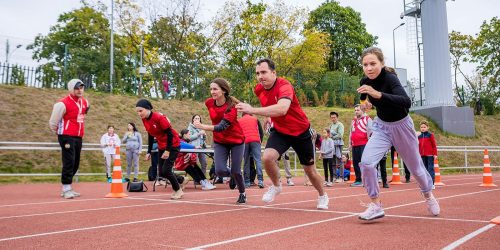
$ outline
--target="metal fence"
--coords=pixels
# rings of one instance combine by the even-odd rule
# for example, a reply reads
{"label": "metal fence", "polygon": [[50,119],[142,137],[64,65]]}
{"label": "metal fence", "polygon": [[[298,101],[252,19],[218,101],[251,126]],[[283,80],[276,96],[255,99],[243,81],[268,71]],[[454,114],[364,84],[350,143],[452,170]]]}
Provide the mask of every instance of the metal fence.
{"label": "metal fence", "polygon": [[[500,146],[438,146],[439,157],[444,159],[454,157],[463,154],[463,165],[455,166],[446,166],[445,168],[441,168],[441,171],[447,170],[458,169],[464,170],[467,174],[470,170],[475,170],[483,168],[481,159],[484,149],[488,149],[490,155],[495,154],[495,158],[500,159],[500,152]],[[60,150],[59,144],[54,142],[18,142],[0,141],[0,151],[17,150],[15,151],[26,150],[37,150],[42,151],[51,150]],[[60,173],[0,173],[0,176],[55,176],[60,175]],[[292,170],[296,176],[298,171],[302,171],[302,169],[294,151],[290,150],[291,155],[290,159],[292,166]],[[96,143],[83,143],[82,150],[87,151],[100,151],[101,149],[100,144]],[[80,176],[91,175],[102,175],[99,173],[79,173]],[[494,168],[500,168],[493,163],[491,167]],[[144,151],[147,147],[147,145],[143,145]],[[472,163],[470,159],[474,159]]]}

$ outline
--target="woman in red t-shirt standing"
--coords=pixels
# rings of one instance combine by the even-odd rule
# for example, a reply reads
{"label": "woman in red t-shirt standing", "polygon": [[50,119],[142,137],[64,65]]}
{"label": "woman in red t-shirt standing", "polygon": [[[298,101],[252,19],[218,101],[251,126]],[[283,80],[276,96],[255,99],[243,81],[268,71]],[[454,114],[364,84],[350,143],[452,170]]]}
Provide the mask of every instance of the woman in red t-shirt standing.
{"label": "woman in red t-shirt standing", "polygon": [[155,137],[157,139],[158,149],[158,156],[160,157],[158,166],[160,170],[160,177],[166,177],[170,182],[174,191],[174,192],[171,196],[172,199],[181,199],[183,195],[183,192],[176,177],[172,171],[175,161],[180,150],[180,140],[179,135],[172,127],[166,116],[158,112],[152,112],[153,106],[147,99],[140,99],[136,105],[136,112],[140,117],[148,134],[148,150],[146,156],[146,160],[150,160],[153,142]]}
{"label": "woman in red t-shirt standing", "polygon": [[[196,128],[204,130],[213,131],[213,146],[214,150],[215,170],[217,176],[222,177],[231,176],[230,188],[233,189],[236,184],[240,193],[237,202],[239,204],[246,204],[246,198],[245,189],[241,172],[241,164],[244,151],[244,139],[243,132],[237,120],[237,112],[235,105],[240,101],[230,95],[230,86],[227,80],[220,78],[215,78],[210,85],[210,92],[212,97],[207,99],[205,103],[208,109],[210,117],[212,121],[212,125],[201,124],[200,120],[195,120],[193,124]],[[228,158],[231,157],[230,166],[230,171],[227,167]]]}

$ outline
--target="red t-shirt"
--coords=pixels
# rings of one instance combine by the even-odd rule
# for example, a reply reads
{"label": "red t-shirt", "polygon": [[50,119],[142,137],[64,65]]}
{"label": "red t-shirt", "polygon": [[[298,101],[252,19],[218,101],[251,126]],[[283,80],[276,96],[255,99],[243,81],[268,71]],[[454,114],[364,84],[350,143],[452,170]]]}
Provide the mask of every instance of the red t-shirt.
{"label": "red t-shirt", "polygon": [[243,132],[237,120],[237,111],[235,107],[231,108],[229,112],[226,113],[227,103],[221,106],[217,106],[213,98],[208,98],[205,102],[205,104],[208,109],[212,125],[216,125],[220,123],[222,119],[227,121],[231,124],[227,129],[220,132],[213,132],[213,138],[214,142],[221,144],[242,144],[244,141],[244,137]]}
{"label": "red t-shirt", "polygon": [[144,126],[146,130],[151,136],[156,137],[158,143],[158,147],[161,151],[167,149],[167,135],[164,131],[168,128],[171,128],[173,136],[172,143],[171,147],[180,147],[180,139],[178,134],[172,127],[166,116],[158,112],[152,112],[150,119],[142,119]]}
{"label": "red t-shirt", "polygon": [[286,79],[278,78],[277,79],[273,86],[269,89],[265,89],[261,83],[256,86],[254,91],[260,101],[262,107],[265,107],[277,104],[279,99],[285,98],[291,100],[291,104],[285,116],[271,117],[271,121],[273,122],[273,127],[280,133],[288,135],[297,136],[303,133],[310,127],[310,123],[306,115],[301,108],[298,100],[296,96],[292,85]]}

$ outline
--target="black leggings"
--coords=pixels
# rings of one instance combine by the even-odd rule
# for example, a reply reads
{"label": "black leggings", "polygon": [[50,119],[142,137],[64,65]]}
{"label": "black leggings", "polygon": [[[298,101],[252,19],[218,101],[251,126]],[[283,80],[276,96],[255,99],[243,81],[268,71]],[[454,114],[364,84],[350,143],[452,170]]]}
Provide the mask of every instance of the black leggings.
{"label": "black leggings", "polygon": [[191,176],[195,182],[201,182],[202,180],[206,180],[206,178],[199,166],[195,165],[189,165],[191,166],[186,167],[185,172]]}
{"label": "black leggings", "polygon": [[[323,164],[325,180],[327,183],[329,179],[331,183],[332,182],[334,177],[333,166],[334,159],[332,158],[324,158],[323,160]],[[329,171],[330,173],[330,178],[328,178],[329,176]]]}
{"label": "black leggings", "polygon": [[180,188],[179,182],[178,181],[172,170],[176,159],[179,152],[179,149],[172,149],[169,154],[169,157],[166,159],[162,159],[161,157],[165,151],[166,150],[159,150],[158,154],[159,162],[159,168],[160,177],[167,178],[171,184],[174,191],[178,191]]}

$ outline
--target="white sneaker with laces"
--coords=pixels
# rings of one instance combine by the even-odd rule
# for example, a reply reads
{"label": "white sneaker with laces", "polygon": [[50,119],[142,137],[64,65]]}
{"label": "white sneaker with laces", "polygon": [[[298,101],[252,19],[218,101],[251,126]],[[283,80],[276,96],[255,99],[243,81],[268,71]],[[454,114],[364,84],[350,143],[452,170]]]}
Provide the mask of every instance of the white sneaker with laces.
{"label": "white sneaker with laces", "polygon": [[62,197],[65,199],[73,199],[75,196],[73,192],[70,191],[72,190],[67,190],[69,191],[64,191]]}
{"label": "white sneaker with laces", "polygon": [[202,180],[201,182],[202,186],[202,190],[212,190],[216,188],[216,186],[211,183],[210,182],[206,180]]}
{"label": "white sneaker with laces", "polygon": [[380,203],[378,204],[372,202],[368,204],[368,207],[363,213],[359,214],[359,219],[364,220],[372,220],[384,217],[385,215],[385,213]]}
{"label": "white sneaker with laces", "polygon": [[268,191],[263,195],[262,200],[263,201],[267,203],[268,203],[272,202],[275,198],[275,196],[282,192],[281,184],[279,187],[272,185],[268,188]]}
{"label": "white sneaker with laces", "polygon": [[317,209],[326,210],[328,209],[329,199],[328,195],[326,193],[322,196],[319,196],[318,198],[317,205]]}
{"label": "white sneaker with laces", "polygon": [[295,185],[292,179],[290,178],[288,178],[287,181],[287,185],[290,186],[294,186]]}
{"label": "white sneaker with laces", "polygon": [[438,216],[440,212],[440,208],[439,204],[437,200],[433,195],[432,193],[429,193],[429,198],[425,197],[425,193],[424,196],[425,200],[428,208],[428,210],[432,215],[437,216]]}

